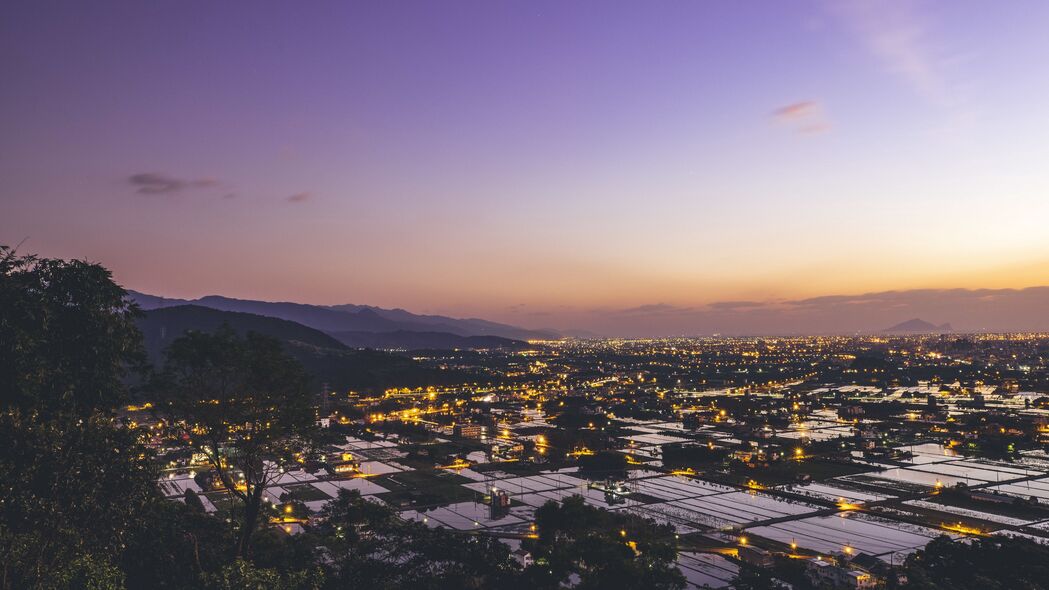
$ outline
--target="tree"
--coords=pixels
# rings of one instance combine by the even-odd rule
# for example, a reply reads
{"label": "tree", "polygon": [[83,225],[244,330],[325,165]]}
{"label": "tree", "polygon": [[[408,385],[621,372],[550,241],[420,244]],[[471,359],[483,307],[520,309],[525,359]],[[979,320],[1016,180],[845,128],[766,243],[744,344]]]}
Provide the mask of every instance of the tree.
{"label": "tree", "polygon": [[205,577],[205,589],[210,590],[316,590],[320,588],[323,578],[317,570],[310,570],[283,574],[273,569],[258,568],[251,563],[243,560],[237,559],[217,573]]}
{"label": "tree", "polygon": [[661,446],[663,465],[669,468],[706,468],[720,464],[727,459],[730,453],[727,449],[713,447],[713,445],[699,444],[684,445],[680,443],[674,443]]}
{"label": "tree", "polygon": [[276,480],[284,470],[305,462],[316,418],[307,389],[308,378],[299,363],[286,354],[277,340],[253,333],[241,339],[231,328],[225,327],[214,333],[190,332],[174,341],[167,351],[162,386],[166,394],[159,407],[192,447],[206,456],[228,493],[241,503],[242,509],[235,553],[241,557],[249,555],[252,537],[260,517],[264,490]]}
{"label": "tree", "polygon": [[126,576],[126,585],[129,589],[168,590],[187,590],[200,588],[202,576],[219,571],[229,561],[230,529],[222,520],[177,502],[160,499],[150,507],[147,516],[128,536],[119,564]]}
{"label": "tree", "polygon": [[85,417],[97,412],[108,413],[126,397],[125,379],[128,367],[141,367],[143,360],[141,337],[134,323],[139,309],[127,299],[125,290],[112,281],[110,272],[102,266],[81,261],[68,261],[19,255],[6,246],[0,246],[0,360],[0,402],[6,410],[19,409],[42,419],[56,416]]}
{"label": "tree", "polygon": [[685,579],[676,566],[676,539],[673,527],[626,513],[606,511],[586,505],[581,495],[566,498],[560,505],[549,501],[535,512],[538,538],[525,544],[532,552],[537,563],[526,571],[536,585],[543,587],[558,587],[574,574],[580,578],[577,589],[626,589],[630,588],[677,589],[685,587]]}
{"label": "tree", "polygon": [[616,451],[600,451],[592,455],[583,455],[578,458],[578,464],[580,472],[590,477],[606,478],[607,477],[618,477],[622,478],[626,476],[626,469],[628,462],[625,455]]}
{"label": "tree", "polygon": [[[96,564],[123,550],[129,534],[145,516],[157,498],[155,473],[134,431],[115,425],[110,418],[99,416],[86,418],[75,428],[55,420],[36,422],[20,413],[8,413],[0,416],[0,437],[7,442],[0,446],[0,471],[4,474],[0,490],[0,539],[5,580],[15,586],[30,586],[43,581],[62,565],[75,561],[79,556],[97,555]],[[24,554],[15,549],[19,545],[28,548]]]}
{"label": "tree", "polygon": [[762,570],[744,567],[740,569],[737,575],[732,582],[732,587],[736,590],[780,590],[786,587],[772,576],[769,572]]}
{"label": "tree", "polygon": [[0,560],[0,588],[121,588],[124,577],[113,561],[157,498],[154,469],[136,431],[112,416],[112,408],[125,398],[124,376],[141,360],[139,336],[133,322],[136,310],[103,267],[87,263],[20,256],[9,248],[0,246],[0,441]]}
{"label": "tree", "polygon": [[384,589],[412,588],[418,590],[453,588],[509,588],[519,581],[519,568],[510,555],[509,548],[497,539],[451,532],[441,528],[430,528],[420,523],[402,521],[389,508],[363,499],[358,493],[343,490],[322,512],[319,525],[310,533],[318,535],[317,544],[326,548],[327,576],[330,588],[361,587],[379,590]]}
{"label": "tree", "polygon": [[974,539],[967,543],[954,542],[948,536],[941,536],[929,543],[925,548],[909,556],[905,563],[905,570],[909,581],[905,588],[920,590],[1049,590],[1049,548],[1027,539],[998,536]]}

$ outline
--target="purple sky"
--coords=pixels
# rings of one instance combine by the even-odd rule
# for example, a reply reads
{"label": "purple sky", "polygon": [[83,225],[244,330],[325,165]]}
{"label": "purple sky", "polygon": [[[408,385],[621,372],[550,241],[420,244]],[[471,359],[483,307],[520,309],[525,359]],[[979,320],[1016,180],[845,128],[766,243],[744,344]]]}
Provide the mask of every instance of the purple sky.
{"label": "purple sky", "polygon": [[[677,333],[713,324],[665,316],[663,310],[724,310],[723,301],[780,302],[830,295],[927,288],[1018,288],[1049,284],[1049,3],[960,1],[632,2],[191,2],[58,2],[15,0],[0,4],[0,244],[27,240],[24,251],[102,261],[127,287],[167,296],[192,297],[208,294],[321,303],[359,303],[496,319],[533,327],[584,328],[607,333]],[[659,322],[635,326],[636,309],[659,314]]]}

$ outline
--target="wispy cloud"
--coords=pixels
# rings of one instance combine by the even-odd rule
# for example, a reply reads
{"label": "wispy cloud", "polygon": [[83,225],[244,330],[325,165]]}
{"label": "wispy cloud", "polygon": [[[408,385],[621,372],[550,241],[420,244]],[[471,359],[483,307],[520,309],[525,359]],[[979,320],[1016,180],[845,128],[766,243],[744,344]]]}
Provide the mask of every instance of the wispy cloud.
{"label": "wispy cloud", "polygon": [[797,133],[817,133],[829,130],[831,126],[822,106],[818,101],[806,100],[789,104],[775,109],[772,113],[773,120],[788,127]]}
{"label": "wispy cloud", "polygon": [[192,179],[182,179],[159,173],[136,173],[127,178],[128,183],[135,188],[135,193],[146,195],[159,195],[176,193],[187,189],[202,188],[210,188],[222,186],[220,182],[212,178]]}
{"label": "wispy cloud", "polygon": [[307,201],[311,199],[313,195],[309,192],[299,192],[301,193],[296,193],[287,197],[286,200],[291,203],[302,203]]}
{"label": "wispy cloud", "polygon": [[620,313],[633,315],[675,314],[692,312],[693,308],[677,306],[663,303],[647,304],[621,310]]}
{"label": "wispy cloud", "polygon": [[830,0],[827,5],[830,9],[888,71],[901,78],[917,93],[931,102],[943,105],[947,104],[950,94],[947,81],[942,70],[943,58],[934,48],[934,42],[928,26],[917,9],[914,0],[897,0],[886,2],[871,0]]}
{"label": "wispy cloud", "polygon": [[776,304],[773,302],[744,301],[721,301],[708,304],[707,307],[712,310],[729,311],[748,311],[766,307]]}

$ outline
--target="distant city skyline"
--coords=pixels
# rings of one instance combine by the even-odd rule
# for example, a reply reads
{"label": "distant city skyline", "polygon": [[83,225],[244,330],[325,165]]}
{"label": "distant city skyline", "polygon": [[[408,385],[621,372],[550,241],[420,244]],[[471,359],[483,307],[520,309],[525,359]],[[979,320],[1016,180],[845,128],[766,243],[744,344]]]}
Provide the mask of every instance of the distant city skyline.
{"label": "distant city skyline", "polygon": [[824,332],[885,327],[914,317],[965,329],[1044,329],[1049,286],[1049,170],[1049,79],[1039,75],[1049,55],[1049,4],[1031,1],[1001,4],[816,0],[751,4],[699,2],[617,4],[594,2],[309,3],[8,3],[0,12],[0,242],[43,255],[101,261],[127,288],[170,297],[222,296],[319,304],[357,303],[505,322],[532,328],[579,329],[610,335]]}

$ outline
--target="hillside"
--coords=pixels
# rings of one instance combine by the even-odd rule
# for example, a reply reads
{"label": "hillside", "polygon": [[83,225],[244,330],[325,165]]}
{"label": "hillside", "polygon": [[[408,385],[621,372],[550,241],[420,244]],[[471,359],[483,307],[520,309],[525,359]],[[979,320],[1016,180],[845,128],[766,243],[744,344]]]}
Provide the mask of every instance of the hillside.
{"label": "hillside", "polygon": [[160,309],[180,305],[195,305],[223,311],[249,313],[292,321],[325,332],[394,332],[401,331],[424,332],[444,332],[460,336],[494,336],[519,340],[556,338],[557,334],[547,331],[530,330],[513,326],[477,319],[460,319],[442,316],[414,314],[401,309],[389,310],[371,306],[355,305],[321,306],[287,302],[272,302],[236,299],[212,295],[193,300],[172,299],[130,291],[129,295],[144,310]]}
{"label": "hillside", "polygon": [[294,342],[320,348],[346,349],[345,345],[327,334],[291,321],[245,313],[225,312],[194,305],[183,305],[148,311],[139,323],[147,353],[152,361],[160,359],[165,348],[175,339],[189,330],[212,332],[226,324],[240,334],[256,332],[270,336],[285,342]]}
{"label": "hillside", "polygon": [[401,330],[393,332],[337,332],[330,334],[342,343],[352,348],[361,348],[411,350],[429,349],[440,350],[463,349],[507,349],[522,350],[530,347],[527,342],[495,336],[462,336],[445,332],[418,332]]}
{"label": "hillside", "polygon": [[902,334],[926,334],[947,333],[952,331],[951,325],[947,323],[940,325],[936,325],[921,319],[914,318],[895,325],[882,331],[883,333]]}
{"label": "hillside", "polygon": [[456,383],[471,380],[473,376],[426,367],[409,358],[384,352],[352,350],[331,336],[320,331],[291,321],[247,313],[222,311],[196,305],[178,305],[146,311],[138,323],[149,359],[155,366],[162,363],[164,350],[175,338],[190,330],[211,332],[226,324],[239,333],[255,332],[273,337],[285,343],[289,353],[301,362],[314,379],[316,385],[327,383],[336,390],[360,389]]}

